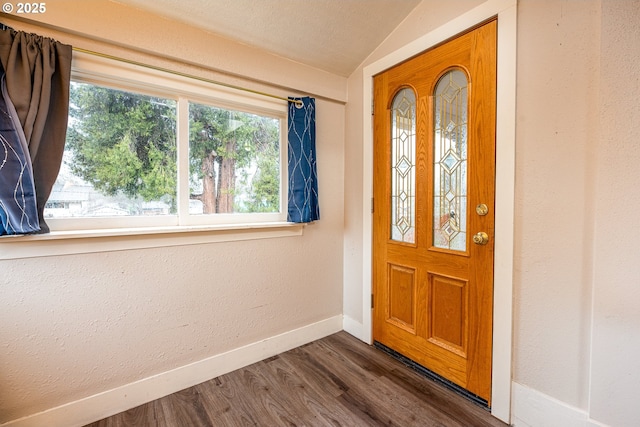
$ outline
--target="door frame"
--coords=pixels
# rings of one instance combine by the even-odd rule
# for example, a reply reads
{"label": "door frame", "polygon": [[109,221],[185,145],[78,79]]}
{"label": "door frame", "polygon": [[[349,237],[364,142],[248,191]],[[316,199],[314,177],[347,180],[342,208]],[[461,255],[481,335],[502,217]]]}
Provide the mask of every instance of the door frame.
{"label": "door frame", "polygon": [[363,318],[361,340],[372,344],[372,314],[371,305],[372,283],[372,221],[371,206],[373,182],[373,119],[371,113],[373,85],[373,76],[450,38],[493,17],[498,16],[497,64],[496,181],[494,280],[492,398],[491,414],[504,422],[510,423],[512,362],[512,314],[514,237],[516,85],[517,0],[487,0],[487,1],[367,66],[363,70],[363,198],[362,202],[363,216],[363,283],[362,306]]}

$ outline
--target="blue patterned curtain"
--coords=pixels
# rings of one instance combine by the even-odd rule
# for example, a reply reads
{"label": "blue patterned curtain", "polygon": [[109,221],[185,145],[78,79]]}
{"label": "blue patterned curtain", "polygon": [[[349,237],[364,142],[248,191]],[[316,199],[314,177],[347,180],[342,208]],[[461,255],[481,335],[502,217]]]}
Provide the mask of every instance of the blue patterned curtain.
{"label": "blue patterned curtain", "polygon": [[288,136],[288,222],[305,223],[320,220],[318,200],[318,192],[316,162],[317,161],[315,143],[316,134],[315,127],[315,99],[307,97],[289,99],[288,109],[289,113]]}
{"label": "blue patterned curtain", "polygon": [[15,30],[0,24],[0,53],[2,93],[0,111],[0,184],[0,235],[11,234],[45,233],[50,230],[44,219],[44,209],[59,171],[64,149],[68,116],[72,48],[52,39]]}
{"label": "blue patterned curtain", "polygon": [[0,66],[1,93],[0,102],[0,154],[0,182],[0,235],[7,234],[26,234],[40,231],[31,159],[29,153],[27,143],[16,112],[7,92],[4,69]]}

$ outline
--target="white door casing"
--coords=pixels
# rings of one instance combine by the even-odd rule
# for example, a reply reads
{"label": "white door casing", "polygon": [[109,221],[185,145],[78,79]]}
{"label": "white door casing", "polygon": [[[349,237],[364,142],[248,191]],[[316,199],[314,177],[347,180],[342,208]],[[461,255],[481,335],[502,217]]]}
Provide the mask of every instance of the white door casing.
{"label": "white door casing", "polygon": [[434,46],[494,16],[498,17],[496,153],[496,206],[494,280],[494,322],[492,392],[492,415],[505,422],[510,423],[512,355],[512,317],[514,221],[515,155],[516,57],[517,0],[489,0],[484,3],[367,66],[363,70],[363,197],[362,201],[363,215],[362,221],[363,235],[362,331],[358,338],[372,344],[372,316],[371,309],[372,277],[372,219],[371,215],[373,148],[371,105],[372,101],[372,79],[374,75]]}

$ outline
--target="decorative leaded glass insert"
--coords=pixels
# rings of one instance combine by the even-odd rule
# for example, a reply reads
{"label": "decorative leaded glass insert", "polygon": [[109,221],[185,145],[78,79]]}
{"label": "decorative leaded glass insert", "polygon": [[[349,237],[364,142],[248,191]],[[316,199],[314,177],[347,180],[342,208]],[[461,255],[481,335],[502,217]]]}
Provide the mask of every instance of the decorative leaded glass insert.
{"label": "decorative leaded glass insert", "polygon": [[396,94],[393,101],[391,111],[391,239],[408,243],[415,243],[415,156],[416,146],[415,142],[416,126],[415,120],[416,116],[416,97],[412,89],[406,87]]}
{"label": "decorative leaded glass insert", "polygon": [[461,70],[452,70],[447,73],[439,80],[434,92],[434,158],[433,245],[439,248],[462,251],[466,251],[467,229],[467,143],[468,87],[466,75]]}

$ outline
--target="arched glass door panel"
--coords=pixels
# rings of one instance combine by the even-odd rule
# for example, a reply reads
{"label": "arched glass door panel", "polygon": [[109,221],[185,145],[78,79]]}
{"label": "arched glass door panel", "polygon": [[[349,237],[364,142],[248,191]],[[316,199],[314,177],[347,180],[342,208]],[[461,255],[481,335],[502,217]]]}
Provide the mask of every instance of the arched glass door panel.
{"label": "arched glass door panel", "polygon": [[434,92],[434,154],[433,245],[438,248],[462,251],[467,251],[467,152],[468,82],[465,73],[456,69],[448,72],[439,79]]}
{"label": "arched glass door panel", "polygon": [[414,91],[409,88],[404,88],[395,95],[391,108],[391,240],[407,243],[415,243],[416,183],[416,137],[416,97]]}

